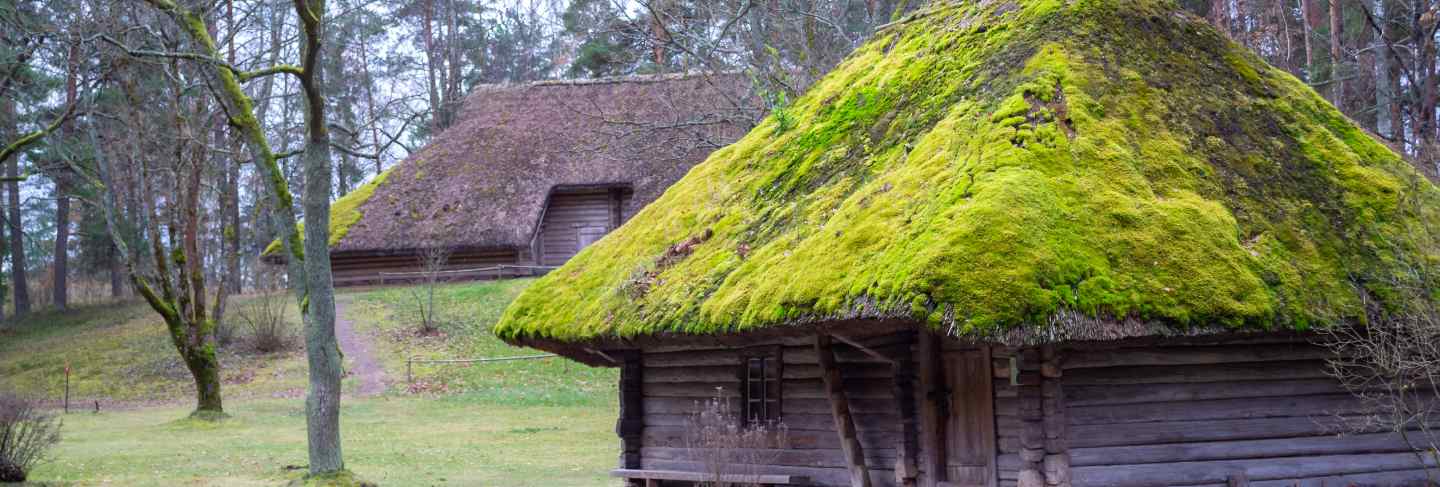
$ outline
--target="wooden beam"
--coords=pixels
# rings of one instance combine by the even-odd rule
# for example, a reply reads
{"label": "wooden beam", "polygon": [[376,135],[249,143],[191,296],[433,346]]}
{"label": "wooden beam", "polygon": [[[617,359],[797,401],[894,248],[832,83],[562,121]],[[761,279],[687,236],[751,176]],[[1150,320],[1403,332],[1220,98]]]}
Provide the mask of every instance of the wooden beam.
{"label": "wooden beam", "polygon": [[935,487],[937,483],[947,479],[945,465],[945,440],[943,432],[944,423],[942,419],[943,401],[945,392],[940,379],[938,359],[939,349],[938,337],[928,330],[920,332],[917,345],[918,359],[918,370],[922,400],[920,404],[921,438],[924,448],[922,463],[926,475],[921,479],[924,487]]}
{"label": "wooden beam", "polygon": [[836,334],[831,335],[836,339],[882,362],[889,363],[893,363],[895,359],[891,356],[880,352],[857,341],[849,339],[842,335]]}
{"label": "wooden beam", "polygon": [[816,335],[815,346],[819,364],[823,372],[822,376],[831,407],[832,414],[850,476],[850,486],[855,487],[871,487],[869,471],[851,413],[841,373],[835,361],[831,339],[829,335],[821,333]]}
{"label": "wooden beam", "polygon": [[623,351],[615,354],[621,363],[619,390],[619,415],[616,426],[616,432],[621,440],[621,450],[619,464],[620,469],[641,469],[641,453],[644,425],[643,376],[643,362],[641,353],[637,351]]}
{"label": "wooden beam", "polygon": [[896,346],[892,364],[893,378],[893,392],[899,415],[898,430],[900,434],[897,440],[895,471],[897,485],[904,487],[915,487],[919,476],[917,464],[919,458],[918,427],[919,419],[917,413],[915,387],[916,372],[910,346],[914,341],[914,334],[906,333],[906,341]]}

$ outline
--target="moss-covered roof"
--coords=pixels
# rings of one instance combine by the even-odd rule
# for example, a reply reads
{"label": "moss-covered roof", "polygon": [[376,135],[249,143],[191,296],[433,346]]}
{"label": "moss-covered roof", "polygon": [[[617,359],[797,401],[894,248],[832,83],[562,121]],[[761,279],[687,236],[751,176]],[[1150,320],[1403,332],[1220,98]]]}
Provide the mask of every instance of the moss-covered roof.
{"label": "moss-covered roof", "polygon": [[510,306],[495,333],[515,343],[555,343],[662,334],[724,333],[845,318],[911,318],[961,335],[990,336],[1064,316],[1161,324],[1176,329],[1202,326],[1291,329],[1365,319],[1365,301],[1394,304],[1402,285],[1440,300],[1440,286],[1409,271],[1440,264],[1440,192],[1392,151],[1363,132],[1303,83],[1227,40],[1202,21],[1161,0],[1029,0],[972,2],[941,6],[881,31],[803,96],[732,145],[714,153],[631,221],[532,286]]}
{"label": "moss-covered roof", "polygon": [[[351,192],[346,194],[331,204],[330,228],[328,245],[332,248],[346,236],[352,226],[364,216],[359,207],[369,200],[379,186],[383,185],[394,168],[393,167],[378,174]],[[277,254],[281,248],[281,241],[277,238],[270,243],[262,252],[262,257],[271,257],[280,258]],[[297,226],[299,236],[303,242],[304,236],[304,223],[300,222]]]}

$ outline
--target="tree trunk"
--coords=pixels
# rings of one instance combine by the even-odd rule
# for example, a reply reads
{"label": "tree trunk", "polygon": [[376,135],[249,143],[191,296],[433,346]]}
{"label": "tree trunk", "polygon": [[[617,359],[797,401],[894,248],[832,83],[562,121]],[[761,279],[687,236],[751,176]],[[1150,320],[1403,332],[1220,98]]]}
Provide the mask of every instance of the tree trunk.
{"label": "tree trunk", "polygon": [[109,265],[110,291],[111,297],[117,300],[124,297],[124,274],[122,258],[118,251],[115,247],[111,246],[109,250]]}
{"label": "tree trunk", "polygon": [[55,308],[59,310],[65,310],[68,306],[68,245],[70,233],[70,202],[67,189],[57,181],[56,188],[56,235],[54,244],[52,297]]}
{"label": "tree trunk", "polygon": [[1315,71],[1313,40],[1313,34],[1316,22],[1314,8],[1314,0],[1299,0],[1302,19],[1302,32],[1304,43],[1306,66],[1304,80],[1312,84],[1316,79]]}
{"label": "tree trunk", "polygon": [[[11,256],[11,274],[14,299],[14,316],[18,318],[27,315],[30,311],[30,300],[28,292],[24,236],[19,189],[19,183],[14,178],[18,177],[18,155],[5,160],[5,176],[12,179],[5,185],[9,188],[7,192],[8,206],[7,210]],[[0,97],[0,117],[11,132],[16,132],[15,101],[9,97]]]}
{"label": "tree trunk", "polygon": [[[68,309],[68,248],[70,233],[70,219],[69,178],[62,169],[59,175],[55,177],[56,215],[56,236],[54,244],[52,288],[52,300],[56,309],[63,310]],[[76,103],[78,94],[77,88],[79,48],[78,44],[72,44],[69,49],[67,61],[66,92],[66,106],[72,106]],[[65,140],[74,143],[74,124],[66,124],[62,129]]]}
{"label": "tree trunk", "polygon": [[1212,24],[1215,28],[1223,33],[1229,34],[1229,15],[1228,6],[1229,0],[1211,0],[1210,4],[1209,19]]}
{"label": "tree trunk", "polygon": [[448,126],[443,115],[444,110],[440,95],[436,77],[437,70],[433,31],[434,0],[426,0],[423,9],[423,25],[422,34],[426,60],[426,70],[428,86],[428,92],[431,114],[431,132],[432,136]]}
{"label": "tree trunk", "polygon": [[[320,25],[318,18],[307,18],[302,14],[302,24],[306,31],[302,62],[304,74],[301,84],[305,92],[307,142],[304,157],[305,178],[303,203],[306,217],[303,260],[306,290],[305,320],[306,350],[309,367],[310,386],[306,403],[310,470],[312,476],[344,470],[341,448],[339,415],[342,369],[343,365],[335,334],[335,315],[333,281],[328,247],[332,165],[330,138],[326,125],[324,76],[321,68]],[[322,19],[325,11],[325,0],[306,0],[309,10]]]}
{"label": "tree trunk", "polygon": [[195,382],[197,394],[197,403],[196,412],[207,413],[223,413],[223,405],[221,393],[220,366],[214,347],[202,348],[192,350],[187,354],[186,361],[187,367],[190,371]]}
{"label": "tree trunk", "polygon": [[1346,98],[1345,88],[1346,84],[1345,79],[1346,73],[1343,46],[1343,8],[1340,0],[1330,0],[1329,18],[1330,26],[1330,45],[1331,67],[1330,74],[1332,103],[1338,108],[1344,110]]}

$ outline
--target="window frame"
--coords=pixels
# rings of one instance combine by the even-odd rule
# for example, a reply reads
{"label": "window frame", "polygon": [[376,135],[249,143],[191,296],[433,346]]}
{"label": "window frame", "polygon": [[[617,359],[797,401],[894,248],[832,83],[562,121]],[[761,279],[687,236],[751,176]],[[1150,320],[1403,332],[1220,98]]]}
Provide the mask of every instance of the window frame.
{"label": "window frame", "polygon": [[[775,424],[783,422],[784,406],[783,395],[784,385],[784,374],[783,347],[776,345],[744,348],[740,350],[737,371],[740,393],[740,405],[738,417],[744,428],[756,423]],[[752,364],[756,360],[760,361],[759,375],[762,397],[758,399],[751,397]],[[757,421],[752,410],[752,403],[758,404],[763,419]]]}

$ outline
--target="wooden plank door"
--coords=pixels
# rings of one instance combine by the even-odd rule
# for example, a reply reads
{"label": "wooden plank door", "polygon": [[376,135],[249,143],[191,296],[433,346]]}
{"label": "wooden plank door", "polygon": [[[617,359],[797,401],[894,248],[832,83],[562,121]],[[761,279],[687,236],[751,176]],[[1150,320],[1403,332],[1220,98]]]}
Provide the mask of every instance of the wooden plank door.
{"label": "wooden plank door", "polygon": [[987,350],[950,351],[944,354],[945,374],[950,391],[949,415],[946,426],[947,485],[957,487],[991,487],[996,485],[996,441],[993,403],[991,361]]}

